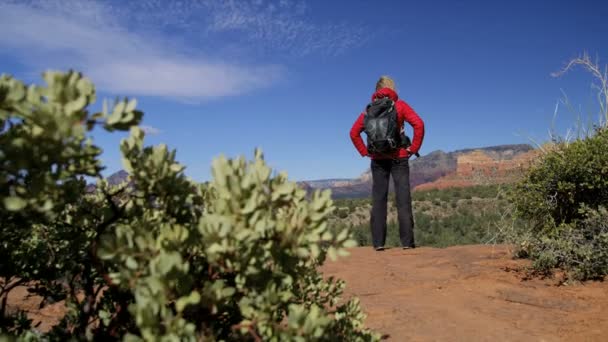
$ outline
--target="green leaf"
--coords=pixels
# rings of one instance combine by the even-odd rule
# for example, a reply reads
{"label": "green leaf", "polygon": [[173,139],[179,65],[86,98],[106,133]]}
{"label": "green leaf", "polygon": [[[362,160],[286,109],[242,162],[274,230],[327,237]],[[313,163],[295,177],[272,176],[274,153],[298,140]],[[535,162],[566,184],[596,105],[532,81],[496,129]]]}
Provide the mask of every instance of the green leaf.
{"label": "green leaf", "polygon": [[23,199],[19,197],[13,196],[12,197],[8,197],[4,198],[4,205],[7,210],[12,211],[18,211],[26,207],[27,206],[27,202]]}
{"label": "green leaf", "polygon": [[130,256],[128,257],[127,258],[125,264],[129,269],[133,270],[137,269],[138,265],[137,261],[131,256]]}
{"label": "green leaf", "polygon": [[45,130],[41,127],[37,125],[34,125],[32,128],[32,135],[35,137],[40,136],[44,131]]}
{"label": "green leaf", "polygon": [[200,302],[201,298],[200,293],[196,291],[192,291],[189,296],[179,298],[176,302],[176,309],[178,312],[182,312],[186,306],[191,305],[197,304]]}

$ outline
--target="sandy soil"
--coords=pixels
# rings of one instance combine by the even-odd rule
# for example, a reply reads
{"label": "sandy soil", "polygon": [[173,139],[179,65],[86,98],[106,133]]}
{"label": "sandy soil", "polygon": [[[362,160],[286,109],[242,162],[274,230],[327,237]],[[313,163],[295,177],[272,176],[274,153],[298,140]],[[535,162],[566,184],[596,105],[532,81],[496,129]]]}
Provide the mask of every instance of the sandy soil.
{"label": "sandy soil", "polygon": [[[511,259],[505,246],[459,246],[445,249],[423,248],[412,250],[391,249],[378,253],[369,248],[353,248],[350,257],[326,263],[322,270],[327,276],[334,275],[347,281],[346,297],[358,296],[367,315],[366,324],[382,334],[390,341],[608,341],[608,282],[591,282],[560,287],[557,279],[528,279],[522,269],[525,265],[525,261]],[[39,330],[46,331],[55,324],[65,311],[62,302],[39,307],[40,299],[30,295],[22,286],[11,292],[8,306],[17,306],[27,311]]]}
{"label": "sandy soil", "polygon": [[339,277],[347,281],[346,297],[358,296],[367,315],[366,324],[383,334],[390,341],[608,341],[608,283],[594,282],[560,287],[557,279],[526,279],[526,273],[521,270],[525,262],[511,259],[505,246],[459,246],[445,249],[421,248],[413,250],[391,249],[377,253],[370,248],[352,248],[350,257],[327,263],[322,269],[325,274]]}
{"label": "sandy soil", "polygon": [[41,307],[42,298],[29,292],[27,286],[19,286],[9,292],[7,304],[7,309],[9,312],[19,310],[23,310],[32,321],[32,327],[37,330],[43,332],[47,332],[55,325],[56,325],[65,314],[66,308],[63,301],[52,303],[46,303]]}

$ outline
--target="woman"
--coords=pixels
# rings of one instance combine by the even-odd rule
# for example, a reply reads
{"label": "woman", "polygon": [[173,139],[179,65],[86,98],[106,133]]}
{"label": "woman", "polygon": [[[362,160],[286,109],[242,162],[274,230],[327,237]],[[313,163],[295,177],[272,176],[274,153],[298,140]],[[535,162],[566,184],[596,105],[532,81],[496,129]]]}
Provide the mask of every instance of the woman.
{"label": "woman", "polygon": [[372,208],[370,221],[373,246],[377,251],[382,251],[385,247],[387,224],[387,202],[390,176],[392,175],[394,182],[401,245],[405,249],[414,248],[413,218],[409,178],[409,157],[419,152],[424,136],[424,123],[415,111],[405,102],[399,99],[395,89],[395,83],[389,76],[381,76],[376,85],[376,90],[372,97],[372,102],[384,98],[392,100],[397,111],[398,132],[402,132],[404,121],[413,126],[413,138],[410,146],[400,146],[387,153],[377,153],[369,152],[361,137],[361,132],[365,130],[365,118],[366,112],[361,113],[355,122],[350,132],[351,140],[362,157],[371,157],[372,185]]}

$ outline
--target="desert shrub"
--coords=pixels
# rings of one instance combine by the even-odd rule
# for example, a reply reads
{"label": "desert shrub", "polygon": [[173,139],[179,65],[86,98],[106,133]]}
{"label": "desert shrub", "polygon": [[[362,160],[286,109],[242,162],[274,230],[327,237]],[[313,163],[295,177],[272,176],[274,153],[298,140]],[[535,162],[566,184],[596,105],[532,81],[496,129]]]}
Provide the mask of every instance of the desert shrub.
{"label": "desert shrub", "polygon": [[545,154],[541,162],[530,169],[525,178],[516,188],[513,198],[516,209],[520,216],[531,221],[533,225],[532,229],[540,234],[551,234],[558,231],[557,227],[563,223],[568,224],[584,218],[584,213],[580,210],[583,206],[595,209],[608,203],[608,128],[599,128],[596,135],[568,143],[557,144],[554,149]]}
{"label": "desert shrub", "polygon": [[526,221],[520,227],[511,231],[511,239],[518,248],[516,252],[520,256],[531,258],[535,269],[542,272],[549,272],[554,268],[564,268],[573,279],[598,278],[607,273],[605,250],[607,246],[604,228],[601,218],[608,219],[603,208],[608,207],[608,129],[599,127],[595,135],[567,143],[563,142],[557,144],[545,154],[541,161],[531,169],[523,180],[515,188],[510,197],[515,209],[515,216]]}
{"label": "desert shrub", "polygon": [[534,269],[543,273],[547,274],[557,267],[565,269],[573,279],[602,279],[608,272],[608,212],[603,206],[597,210],[583,210],[583,219],[571,224],[563,224],[558,227],[558,233],[554,236],[544,236],[530,244],[524,247],[520,251],[523,255],[532,259]]}
{"label": "desert shrub", "polygon": [[599,82],[597,86],[599,103],[603,118],[593,131],[588,131],[574,139],[555,138],[550,148],[544,148],[544,155],[515,188],[510,197],[516,218],[525,220],[525,224],[510,231],[513,241],[518,246],[517,255],[532,258],[534,267],[540,271],[547,272],[556,267],[563,268],[575,279],[601,278],[608,273],[606,247],[606,223],[608,219],[605,208],[608,207],[608,128],[605,121],[608,117],[606,102],[608,98],[608,73],[603,71],[586,56],[569,62],[566,70],[574,65],[582,65],[594,75]]}
{"label": "desert shrub", "polygon": [[[362,326],[363,316],[356,299],[340,302],[344,282],[322,276],[317,269],[326,259],[346,254],[344,248],[354,244],[348,231],[328,229],[327,219],[334,209],[329,192],[315,192],[309,201],[305,192],[283,174],[274,175],[258,151],[253,160],[217,158],[212,164],[213,178],[209,184],[199,184],[187,178],[173,151],[164,146],[144,146],[144,133],[138,126],[143,114],[135,108],[135,101],[121,100],[97,113],[90,113],[87,107],[95,101],[94,86],[77,72],[43,74],[48,86],[26,86],[14,78],[1,76],[0,84],[0,332],[27,340],[77,340],[178,341],[213,340],[236,341],[274,340],[361,341],[377,340],[377,336]],[[45,299],[65,300],[67,313],[49,333],[35,330],[22,312],[8,312],[6,300],[9,292],[20,284]],[[111,186],[101,178],[100,148],[94,145],[89,133],[100,125],[107,131],[130,131],[130,136],[120,143],[124,166],[130,178],[122,184]],[[95,188],[87,187],[84,176],[98,179]]]}
{"label": "desert shrub", "polygon": [[350,229],[356,241],[358,246],[371,246],[372,244],[369,225],[360,225],[356,226],[351,226]]}
{"label": "desert shrub", "polygon": [[347,218],[350,213],[351,209],[348,207],[338,207],[337,211],[337,215],[340,219],[344,219]]}
{"label": "desert shrub", "polygon": [[443,217],[436,217],[422,213],[415,213],[416,230],[415,231],[417,244],[422,246],[445,247],[456,245],[481,244],[488,243],[494,235],[494,223],[499,219],[499,215],[497,211],[487,212],[482,212],[477,215],[470,209],[460,209],[459,211],[450,215]]}

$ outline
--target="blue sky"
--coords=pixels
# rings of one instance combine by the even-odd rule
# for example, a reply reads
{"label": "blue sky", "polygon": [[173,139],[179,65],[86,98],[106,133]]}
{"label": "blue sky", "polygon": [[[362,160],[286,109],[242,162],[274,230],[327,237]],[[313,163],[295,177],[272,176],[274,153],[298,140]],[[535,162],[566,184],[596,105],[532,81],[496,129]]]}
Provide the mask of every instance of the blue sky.
{"label": "blue sky", "polygon": [[[178,159],[187,166],[187,174],[197,180],[209,180],[211,159],[221,154],[253,156],[254,147],[262,147],[268,162],[278,170],[286,170],[293,180],[356,177],[369,166],[369,160],[359,157],[348,136],[350,127],[369,100],[378,76],[385,74],[395,77],[401,98],[407,101],[425,121],[427,132],[421,154],[433,151],[547,140],[558,100],[566,93],[574,106],[595,119],[597,112],[590,77],[580,69],[555,79],[551,74],[585,51],[607,63],[608,1],[312,1],[300,0],[180,1],[0,0],[0,71],[31,82],[40,82],[40,73],[46,69],[80,69],[98,86],[99,99],[121,96],[136,97],[144,115],[148,144],[164,143],[178,150]],[[109,174],[121,168],[118,141],[124,136],[99,132],[94,137],[104,150],[103,158]],[[576,121],[576,115],[561,106],[554,124],[562,135]]]}

